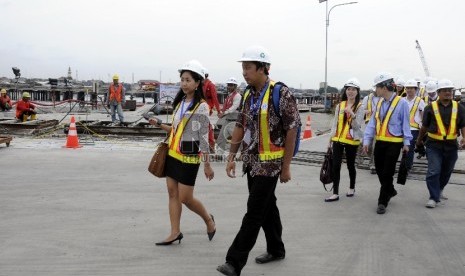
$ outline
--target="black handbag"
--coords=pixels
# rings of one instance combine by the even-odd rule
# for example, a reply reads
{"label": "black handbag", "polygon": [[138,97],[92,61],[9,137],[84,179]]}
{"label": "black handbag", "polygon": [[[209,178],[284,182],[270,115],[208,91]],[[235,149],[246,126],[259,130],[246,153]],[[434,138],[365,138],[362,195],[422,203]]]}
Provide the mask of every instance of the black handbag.
{"label": "black handbag", "polygon": [[[320,172],[320,180],[323,184],[324,189],[327,191],[326,185],[330,184],[333,182],[332,175],[332,164],[333,160],[332,153],[332,148],[330,147],[325,155],[323,163]],[[331,188],[329,191],[332,191],[332,186]]]}

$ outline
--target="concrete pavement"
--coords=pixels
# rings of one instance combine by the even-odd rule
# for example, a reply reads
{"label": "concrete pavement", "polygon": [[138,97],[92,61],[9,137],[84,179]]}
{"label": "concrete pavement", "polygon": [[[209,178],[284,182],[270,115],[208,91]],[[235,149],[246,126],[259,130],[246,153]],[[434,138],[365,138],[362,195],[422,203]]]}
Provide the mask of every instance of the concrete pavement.
{"label": "concrete pavement", "polygon": [[[247,195],[246,179],[239,176],[233,179],[227,177],[222,163],[214,163],[215,179],[207,182],[200,169],[195,194],[215,217],[218,232],[212,242],[208,241],[205,224],[199,217],[184,207],[182,218],[182,230],[184,237],[181,243],[166,247],[155,247],[154,242],[164,239],[169,232],[168,199],[164,180],[152,177],[146,169],[154,147],[150,142],[139,143],[125,142],[111,147],[101,146],[101,142],[75,150],[61,148],[65,141],[15,139],[9,148],[0,145],[0,167],[2,174],[0,182],[0,275],[221,275],[215,270],[216,266],[223,263],[226,252],[238,230],[245,211]],[[284,227],[283,237],[287,252],[285,261],[261,265],[254,263],[254,258],[267,249],[262,231],[242,275],[450,275],[465,275],[465,186],[451,184],[445,189],[450,199],[443,205],[431,210],[424,207],[428,196],[425,182],[409,180],[405,186],[396,185],[399,194],[392,200],[384,216],[375,213],[379,186],[377,179],[367,171],[359,170],[355,198],[343,196],[348,187],[348,173],[343,165],[341,177],[341,198],[339,202],[327,203],[322,201],[327,194],[319,181],[319,167],[294,165],[292,169],[292,182],[278,185],[277,196]],[[303,148],[311,147],[312,141],[304,143]],[[240,162],[236,171],[240,174]]]}

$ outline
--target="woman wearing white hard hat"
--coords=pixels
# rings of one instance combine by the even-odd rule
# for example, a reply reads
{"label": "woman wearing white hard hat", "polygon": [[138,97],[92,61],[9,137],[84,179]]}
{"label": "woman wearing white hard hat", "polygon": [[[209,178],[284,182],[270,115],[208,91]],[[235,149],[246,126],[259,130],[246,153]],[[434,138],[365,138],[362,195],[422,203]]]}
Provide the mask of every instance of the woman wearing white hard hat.
{"label": "woman wearing white hard hat", "polygon": [[350,184],[349,190],[346,195],[348,197],[353,197],[355,192],[356,174],[355,162],[358,148],[363,137],[363,133],[361,129],[363,122],[364,111],[361,107],[360,96],[360,85],[358,80],[354,78],[347,81],[342,89],[342,96],[341,101],[336,107],[330,135],[330,142],[329,147],[332,147],[333,157],[332,175],[333,177],[333,195],[325,199],[325,202],[331,202],[339,200],[339,188],[341,164],[344,150],[347,162],[347,167],[349,172]]}
{"label": "woman wearing white hard hat", "polygon": [[211,241],[216,231],[213,216],[209,214],[203,204],[193,194],[198,171],[202,159],[204,163],[204,174],[208,180],[213,179],[214,173],[209,162],[208,130],[210,125],[209,116],[209,108],[203,97],[202,84],[204,77],[203,67],[197,60],[192,60],[182,66],[179,70],[181,87],[173,102],[173,120],[171,125],[162,124],[160,119],[151,119],[150,124],[156,124],[169,133],[168,145],[169,150],[165,163],[165,170],[169,201],[169,213],[171,225],[171,231],[167,238],[161,242],[156,243],[156,245],[170,245],[176,241],[181,242],[183,235],[180,229],[181,212],[183,204],[202,218],[206,224],[208,237]]}
{"label": "woman wearing white hard hat", "polygon": [[363,153],[367,154],[369,146],[375,138],[376,144],[374,151],[376,173],[377,173],[381,186],[378,201],[378,207],[376,211],[379,214],[384,214],[389,202],[397,193],[393,184],[393,179],[395,172],[398,158],[401,152],[407,153],[409,149],[410,141],[412,137],[410,130],[409,113],[408,103],[405,99],[397,95],[395,89],[395,83],[391,74],[387,73],[380,73],[375,77],[374,84],[377,94],[380,98],[377,104],[375,115],[370,120],[365,130],[363,141]]}
{"label": "woman wearing white hard hat", "polygon": [[237,90],[237,81],[233,76],[226,81],[227,86],[227,90],[228,94],[223,104],[221,113],[218,113],[218,117],[220,118],[217,123],[217,126],[220,127],[220,131],[217,140],[218,149],[217,153],[221,154],[226,153],[227,142],[230,138],[232,134],[238,114],[237,111],[240,105],[242,97]]}

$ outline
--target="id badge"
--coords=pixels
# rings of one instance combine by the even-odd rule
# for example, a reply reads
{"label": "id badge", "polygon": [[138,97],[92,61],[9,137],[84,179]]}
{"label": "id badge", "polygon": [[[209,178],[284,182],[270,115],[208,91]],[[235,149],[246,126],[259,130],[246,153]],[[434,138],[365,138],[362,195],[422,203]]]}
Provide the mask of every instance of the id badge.
{"label": "id badge", "polygon": [[247,129],[244,135],[243,142],[247,144],[248,145],[250,145],[251,139],[251,131],[248,129]]}

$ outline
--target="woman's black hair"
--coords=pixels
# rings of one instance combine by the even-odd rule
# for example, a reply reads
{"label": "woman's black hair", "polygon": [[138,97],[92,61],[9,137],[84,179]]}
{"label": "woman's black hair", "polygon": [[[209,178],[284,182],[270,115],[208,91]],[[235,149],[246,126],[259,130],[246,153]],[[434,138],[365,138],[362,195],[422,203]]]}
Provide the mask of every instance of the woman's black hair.
{"label": "woman's black hair", "polygon": [[270,65],[271,64],[257,61],[252,61],[256,66],[256,68],[257,70],[261,68],[264,68],[264,71],[265,75],[269,76],[269,71]]}
{"label": "woman's black hair", "polygon": [[[357,89],[357,93],[354,104],[353,103],[352,109],[354,113],[356,113],[358,105],[359,105],[360,99],[360,88],[355,87],[353,87]],[[346,101],[348,100],[347,96],[346,91],[348,87],[349,86],[344,86],[342,90],[342,92],[341,103],[342,101]],[[346,121],[346,116],[344,116],[344,125]]]}
{"label": "woman's black hair", "polygon": [[[200,81],[200,82],[194,93],[193,103],[188,110],[193,110],[194,108],[204,97],[202,86],[203,84],[203,77],[197,73],[189,70],[183,70],[179,73],[181,77],[184,72],[189,72],[194,80],[197,81],[195,82]],[[173,101],[173,109],[175,109],[178,104],[185,98],[185,95],[182,89],[180,88]]]}

